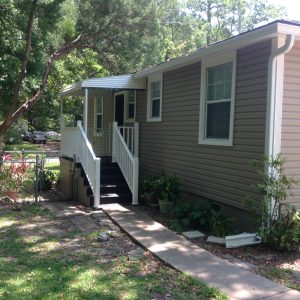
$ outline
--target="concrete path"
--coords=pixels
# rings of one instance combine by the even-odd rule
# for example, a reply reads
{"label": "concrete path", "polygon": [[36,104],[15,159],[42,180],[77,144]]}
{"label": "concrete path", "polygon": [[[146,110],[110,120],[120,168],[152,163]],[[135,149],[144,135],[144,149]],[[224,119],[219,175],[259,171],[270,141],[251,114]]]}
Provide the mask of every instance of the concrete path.
{"label": "concrete path", "polygon": [[206,282],[211,286],[216,286],[229,295],[230,299],[249,299],[292,300],[300,300],[300,293],[255,274],[234,265],[193,244],[181,236],[169,230],[142,213],[131,211],[117,204],[109,204],[100,206],[116,223],[134,239],[139,243],[168,264],[183,272],[191,274]]}

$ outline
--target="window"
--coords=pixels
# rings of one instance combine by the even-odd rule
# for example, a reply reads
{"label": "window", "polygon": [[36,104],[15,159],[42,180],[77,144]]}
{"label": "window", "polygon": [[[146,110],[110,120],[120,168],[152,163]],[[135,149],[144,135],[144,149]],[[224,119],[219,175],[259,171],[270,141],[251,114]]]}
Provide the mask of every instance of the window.
{"label": "window", "polygon": [[126,113],[126,122],[134,122],[135,120],[135,108],[136,96],[136,92],[134,91],[128,91],[127,93],[126,110],[125,115]]}
{"label": "window", "polygon": [[201,79],[202,77],[201,86],[200,113],[200,134],[199,143],[204,144],[221,145],[228,146],[232,145],[233,133],[234,100],[235,82],[235,55],[228,55],[223,57],[215,59],[212,61],[204,61],[202,66]]}
{"label": "window", "polygon": [[162,119],[162,76],[160,73],[159,75],[153,76],[148,79],[148,93],[147,114],[147,120],[150,121],[161,121]]}
{"label": "window", "polygon": [[102,134],[103,124],[103,97],[95,97],[94,100],[94,134],[95,136],[99,136]]}

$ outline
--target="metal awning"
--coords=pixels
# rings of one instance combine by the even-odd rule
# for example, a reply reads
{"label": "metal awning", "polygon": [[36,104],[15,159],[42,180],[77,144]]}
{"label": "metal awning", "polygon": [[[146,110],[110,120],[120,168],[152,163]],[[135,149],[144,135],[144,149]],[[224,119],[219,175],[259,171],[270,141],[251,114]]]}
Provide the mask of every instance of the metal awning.
{"label": "metal awning", "polygon": [[134,78],[132,74],[127,74],[125,75],[114,76],[99,78],[95,78],[87,79],[81,82],[78,82],[68,86],[61,91],[60,96],[84,96],[84,89],[88,89],[95,93],[98,90],[146,90],[146,79],[144,78],[138,79]]}

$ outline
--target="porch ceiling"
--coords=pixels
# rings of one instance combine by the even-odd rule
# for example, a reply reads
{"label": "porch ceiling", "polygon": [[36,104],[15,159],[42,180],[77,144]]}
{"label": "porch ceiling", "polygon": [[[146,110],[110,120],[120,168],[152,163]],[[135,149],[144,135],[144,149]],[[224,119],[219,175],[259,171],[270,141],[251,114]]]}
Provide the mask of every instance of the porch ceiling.
{"label": "porch ceiling", "polygon": [[133,78],[133,74],[127,74],[125,75],[114,76],[108,77],[87,79],[81,82],[75,83],[67,87],[61,91],[60,96],[64,97],[65,96],[84,96],[84,90],[85,88],[89,89],[89,95],[95,95],[100,92],[104,90],[146,90],[146,80],[143,78],[139,79]]}

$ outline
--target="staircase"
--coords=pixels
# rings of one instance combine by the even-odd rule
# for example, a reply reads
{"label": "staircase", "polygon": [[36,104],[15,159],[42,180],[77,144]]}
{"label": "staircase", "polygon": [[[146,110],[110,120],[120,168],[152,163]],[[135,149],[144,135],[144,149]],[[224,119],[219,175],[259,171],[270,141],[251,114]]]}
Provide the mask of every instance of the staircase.
{"label": "staircase", "polygon": [[111,163],[111,157],[101,157],[101,174],[100,179],[101,177],[100,194],[100,203],[103,204],[115,203],[126,204],[131,204],[132,199],[132,195],[130,190],[119,167],[117,163]]}

